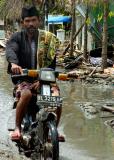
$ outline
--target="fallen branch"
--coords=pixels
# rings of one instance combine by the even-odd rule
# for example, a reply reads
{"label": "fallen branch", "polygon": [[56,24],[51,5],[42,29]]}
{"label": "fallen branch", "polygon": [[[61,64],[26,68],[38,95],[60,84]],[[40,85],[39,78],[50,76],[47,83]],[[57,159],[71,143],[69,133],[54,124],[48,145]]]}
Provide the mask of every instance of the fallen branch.
{"label": "fallen branch", "polygon": [[89,75],[89,77],[91,77],[99,66],[98,64]]}

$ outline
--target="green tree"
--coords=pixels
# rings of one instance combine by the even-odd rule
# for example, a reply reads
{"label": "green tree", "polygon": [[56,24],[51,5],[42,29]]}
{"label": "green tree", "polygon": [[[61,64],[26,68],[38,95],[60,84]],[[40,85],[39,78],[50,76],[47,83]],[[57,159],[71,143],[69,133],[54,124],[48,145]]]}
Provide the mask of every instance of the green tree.
{"label": "green tree", "polygon": [[71,9],[70,5],[71,5],[69,0],[48,0],[48,5],[49,3],[48,7],[49,5],[49,13],[54,14],[60,14],[67,15],[71,13],[71,11],[70,13]]}
{"label": "green tree", "polygon": [[[102,29],[103,27],[102,38],[102,67],[101,65],[102,69],[103,69],[107,67],[107,49],[108,43],[107,39],[108,31],[107,32],[108,25],[108,21],[107,23],[109,11],[108,6],[109,8],[109,2],[110,4],[112,0],[85,0],[84,2],[89,4],[91,7],[95,7],[95,6],[99,5],[103,6],[103,24]],[[85,43],[87,43],[86,40]],[[86,44],[85,45],[86,47]],[[86,52],[85,53],[86,55]]]}

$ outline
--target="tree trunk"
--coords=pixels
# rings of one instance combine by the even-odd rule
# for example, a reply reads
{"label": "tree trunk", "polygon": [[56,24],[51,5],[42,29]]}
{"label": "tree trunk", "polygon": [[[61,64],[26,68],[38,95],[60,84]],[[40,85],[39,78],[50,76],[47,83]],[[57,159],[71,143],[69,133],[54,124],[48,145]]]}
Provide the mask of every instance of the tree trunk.
{"label": "tree trunk", "polygon": [[73,56],[73,38],[75,31],[74,33],[75,28],[74,30],[75,23],[74,25],[75,21],[75,0],[72,0],[71,8],[72,12],[72,21],[71,30],[71,34],[70,47],[70,56]]}
{"label": "tree trunk", "polygon": [[43,0],[32,0],[32,4],[35,5],[40,5],[41,4]]}
{"label": "tree trunk", "polygon": [[[88,25],[89,24],[85,23],[84,32],[84,58],[86,63],[88,60],[87,50],[88,38],[87,29],[88,31]],[[88,16],[88,3],[86,6],[86,17],[85,18],[87,22]]]}
{"label": "tree trunk", "polygon": [[45,14],[45,30],[48,31],[48,2],[49,1],[45,0],[44,6]]}
{"label": "tree trunk", "polygon": [[102,42],[102,69],[105,70],[103,69],[107,67],[107,42],[108,44],[107,39],[107,30],[108,26],[107,22],[108,14],[108,2],[105,1],[104,4],[104,8],[103,23],[103,27]]}

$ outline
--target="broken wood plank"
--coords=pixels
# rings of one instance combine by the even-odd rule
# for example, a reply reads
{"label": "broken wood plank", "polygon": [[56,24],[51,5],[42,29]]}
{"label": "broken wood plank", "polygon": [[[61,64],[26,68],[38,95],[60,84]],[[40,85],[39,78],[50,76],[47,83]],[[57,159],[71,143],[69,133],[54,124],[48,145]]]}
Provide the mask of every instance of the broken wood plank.
{"label": "broken wood plank", "polygon": [[114,107],[106,106],[102,106],[101,109],[103,111],[108,111],[112,113],[114,113]]}

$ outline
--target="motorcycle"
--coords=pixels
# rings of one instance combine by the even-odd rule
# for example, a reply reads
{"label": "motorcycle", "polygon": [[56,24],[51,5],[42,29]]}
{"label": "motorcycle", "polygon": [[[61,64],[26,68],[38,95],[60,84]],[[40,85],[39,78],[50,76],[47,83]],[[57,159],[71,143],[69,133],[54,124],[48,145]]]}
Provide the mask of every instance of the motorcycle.
{"label": "motorcycle", "polygon": [[[31,156],[37,155],[40,160],[45,160],[50,159],[55,160],[59,160],[59,142],[58,138],[57,121],[57,117],[56,113],[58,108],[62,107],[62,103],[63,99],[60,95],[56,96],[52,96],[52,91],[51,89],[54,84],[56,84],[56,79],[61,80],[66,80],[70,77],[66,74],[60,73],[49,68],[42,68],[39,70],[31,70],[25,69],[23,70],[23,74],[19,75],[12,75],[12,80],[28,78],[27,77],[37,78],[40,84],[40,88],[38,89],[36,99],[32,101],[32,102],[28,107],[28,110],[26,114],[23,119],[22,126],[21,124],[22,132],[22,137],[20,141],[17,144],[19,148],[19,152],[24,152],[26,156],[33,157]],[[29,108],[32,108],[32,110],[30,109]]]}

